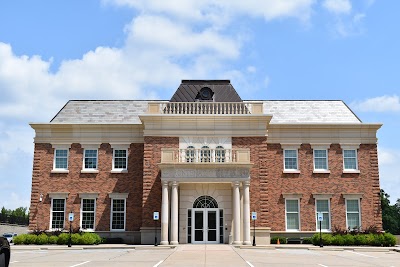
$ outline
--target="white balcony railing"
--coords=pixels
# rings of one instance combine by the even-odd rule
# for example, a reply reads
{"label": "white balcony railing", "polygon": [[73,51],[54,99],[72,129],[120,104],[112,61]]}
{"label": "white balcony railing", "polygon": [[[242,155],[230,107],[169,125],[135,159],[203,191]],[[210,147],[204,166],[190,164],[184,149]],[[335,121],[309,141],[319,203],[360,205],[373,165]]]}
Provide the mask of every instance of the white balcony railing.
{"label": "white balcony railing", "polygon": [[163,148],[162,151],[161,163],[220,163],[250,163],[250,149],[238,149],[234,150],[230,149],[210,149],[206,148],[198,149],[179,149]]}
{"label": "white balcony railing", "polygon": [[149,102],[149,113],[154,114],[210,114],[208,115],[217,114],[262,114],[263,112],[262,108],[263,104],[262,102],[256,103],[234,102]]}

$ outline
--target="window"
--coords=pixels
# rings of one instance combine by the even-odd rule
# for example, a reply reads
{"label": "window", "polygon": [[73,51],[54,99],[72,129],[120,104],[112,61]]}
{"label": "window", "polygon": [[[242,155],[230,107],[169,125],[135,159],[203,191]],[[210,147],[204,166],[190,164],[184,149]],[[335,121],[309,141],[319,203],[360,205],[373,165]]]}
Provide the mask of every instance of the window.
{"label": "window", "polygon": [[286,210],[286,230],[291,231],[299,231],[300,229],[299,210],[299,200],[297,199],[287,199],[285,200]]}
{"label": "window", "polygon": [[97,169],[97,158],[98,150],[96,149],[85,149],[84,152],[84,169]]}
{"label": "window", "polygon": [[52,198],[51,209],[51,229],[62,229],[64,228],[65,214],[65,199],[58,199]]}
{"label": "window", "polygon": [[126,203],[126,199],[112,199],[111,202],[112,202],[111,213],[111,230],[120,230],[124,231],[125,229],[125,219]]}
{"label": "window", "polygon": [[321,150],[319,149],[315,149],[313,150],[314,158],[314,170],[328,170],[328,157],[327,150],[325,149]]}
{"label": "window", "polygon": [[113,158],[113,169],[123,170],[127,170],[127,156],[128,154],[126,149],[114,149]]}
{"label": "window", "polygon": [[217,146],[215,152],[215,156],[216,162],[225,162],[225,148],[224,150],[223,146]]}
{"label": "window", "polygon": [[201,162],[210,162],[211,160],[211,152],[209,147],[207,146],[203,146],[201,149],[201,153],[200,153],[201,155],[200,160],[201,158]]}
{"label": "window", "polygon": [[96,203],[96,199],[82,199],[81,202],[81,229],[86,230],[94,230],[95,226],[95,217]]}
{"label": "window", "polygon": [[344,166],[344,170],[358,170],[357,157],[357,150],[355,149],[344,149],[343,152],[343,158]]}
{"label": "window", "polygon": [[66,170],[68,169],[68,149],[55,149],[54,162],[54,164],[53,169]]}
{"label": "window", "polygon": [[361,226],[360,221],[360,210],[359,199],[346,199],[346,218],[347,226],[349,229],[353,229],[358,228]]}
{"label": "window", "polygon": [[319,232],[320,228],[320,223],[318,220],[318,213],[322,213],[323,217],[323,221],[321,223],[321,230],[324,231],[330,231],[330,204],[328,199],[317,199],[316,202],[316,213],[317,229]]}
{"label": "window", "polygon": [[193,146],[188,146],[186,150],[186,162],[195,162],[195,150]]}
{"label": "window", "polygon": [[298,151],[296,150],[289,149],[285,149],[284,152],[284,169],[287,170],[298,170]]}

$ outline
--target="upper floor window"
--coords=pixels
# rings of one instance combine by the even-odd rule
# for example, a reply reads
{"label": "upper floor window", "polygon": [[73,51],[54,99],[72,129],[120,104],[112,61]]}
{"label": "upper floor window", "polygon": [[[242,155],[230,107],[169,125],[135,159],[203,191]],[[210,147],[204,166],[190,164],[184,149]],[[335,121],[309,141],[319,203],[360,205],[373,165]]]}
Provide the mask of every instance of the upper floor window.
{"label": "upper floor window", "polygon": [[127,170],[127,166],[128,162],[127,160],[128,158],[126,149],[114,149],[113,158],[113,169],[123,170]]}
{"label": "upper floor window", "polygon": [[298,150],[290,149],[284,149],[284,169],[287,170],[298,170]]}
{"label": "upper floor window", "polygon": [[343,156],[344,170],[358,170],[357,154],[357,150],[355,149],[344,149],[343,152]]}
{"label": "upper floor window", "polygon": [[96,149],[85,149],[84,152],[84,169],[97,169],[98,157],[98,150]]}
{"label": "upper floor window", "polygon": [[224,150],[223,146],[217,146],[215,152],[215,161],[218,162],[224,162],[226,161],[225,156],[225,148]]}
{"label": "upper floor window", "polygon": [[186,162],[195,162],[195,150],[194,146],[188,146],[186,150]]}
{"label": "upper floor window", "polygon": [[314,158],[314,170],[328,170],[328,154],[326,149],[315,149],[313,150]]}
{"label": "upper floor window", "polygon": [[211,151],[209,147],[207,146],[203,146],[201,149],[200,154],[200,158],[201,162],[211,162]]}
{"label": "upper floor window", "polygon": [[53,169],[57,170],[67,170],[68,168],[68,149],[57,149],[56,147],[55,151],[54,160],[54,164]]}

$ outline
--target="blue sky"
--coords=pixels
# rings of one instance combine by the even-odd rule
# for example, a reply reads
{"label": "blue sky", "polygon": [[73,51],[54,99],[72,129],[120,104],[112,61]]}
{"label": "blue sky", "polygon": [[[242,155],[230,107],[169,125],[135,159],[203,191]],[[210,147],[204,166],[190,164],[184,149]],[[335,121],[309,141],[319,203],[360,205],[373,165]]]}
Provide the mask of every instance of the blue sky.
{"label": "blue sky", "polygon": [[69,99],[169,99],[182,79],[229,79],[243,99],[343,99],[364,122],[385,124],[378,132],[381,187],[390,194],[392,203],[400,196],[400,173],[396,170],[400,162],[400,143],[397,132],[400,127],[400,43],[399,18],[400,1],[364,0],[267,0],[263,1],[215,0],[169,0],[102,0],[37,1],[1,0],[0,5],[0,188],[1,195],[0,205],[9,208],[29,206],[33,155],[33,132],[28,122],[48,122]]}

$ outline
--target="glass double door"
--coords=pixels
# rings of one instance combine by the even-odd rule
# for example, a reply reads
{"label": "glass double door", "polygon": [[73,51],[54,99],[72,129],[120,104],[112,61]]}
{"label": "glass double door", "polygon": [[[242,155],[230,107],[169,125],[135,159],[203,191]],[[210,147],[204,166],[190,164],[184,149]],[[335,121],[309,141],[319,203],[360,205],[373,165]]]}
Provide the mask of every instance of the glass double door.
{"label": "glass double door", "polygon": [[219,243],[219,209],[208,208],[200,209],[192,209],[192,234],[193,240],[192,238],[192,243]]}

